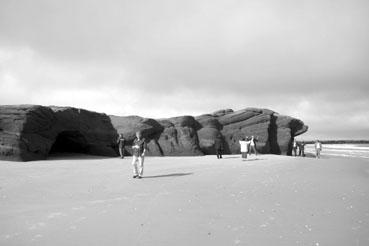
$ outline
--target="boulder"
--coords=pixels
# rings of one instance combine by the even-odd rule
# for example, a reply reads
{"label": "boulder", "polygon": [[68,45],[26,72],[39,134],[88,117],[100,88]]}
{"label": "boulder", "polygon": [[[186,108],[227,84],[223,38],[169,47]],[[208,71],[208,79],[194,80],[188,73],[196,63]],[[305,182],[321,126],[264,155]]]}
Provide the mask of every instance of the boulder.
{"label": "boulder", "polygon": [[118,133],[122,133],[126,139],[128,145],[126,149],[129,154],[133,154],[130,146],[135,137],[136,131],[141,131],[147,143],[147,155],[152,156],[164,156],[199,155],[203,154],[199,148],[197,134],[196,130],[200,127],[199,123],[191,116],[182,116],[158,120],[144,118],[137,116],[120,117],[118,116],[110,116],[111,121]]}
{"label": "boulder", "polygon": [[198,122],[191,116],[181,116],[159,121],[164,129],[158,138],[158,143],[162,151],[162,155],[173,156],[181,156],[202,155],[198,142],[197,131],[196,131],[199,127]]}
{"label": "boulder", "polygon": [[204,154],[215,154],[215,139],[221,134],[219,130],[216,128],[208,127],[204,127],[197,132],[199,140],[199,146],[201,150]]}

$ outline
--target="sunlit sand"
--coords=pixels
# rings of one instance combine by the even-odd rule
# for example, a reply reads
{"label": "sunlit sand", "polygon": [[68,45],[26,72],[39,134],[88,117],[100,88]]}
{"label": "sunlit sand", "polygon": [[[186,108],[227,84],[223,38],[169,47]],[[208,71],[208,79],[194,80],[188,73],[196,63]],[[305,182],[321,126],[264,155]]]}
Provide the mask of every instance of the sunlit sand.
{"label": "sunlit sand", "polygon": [[244,161],[238,156],[226,156],[220,161],[213,156],[195,157],[146,157],[144,179],[132,179],[131,157],[125,159],[67,155],[69,156],[54,156],[50,160],[24,163],[0,162],[0,245],[273,245],[369,245],[369,161],[359,159],[329,158],[319,159],[264,155]]}

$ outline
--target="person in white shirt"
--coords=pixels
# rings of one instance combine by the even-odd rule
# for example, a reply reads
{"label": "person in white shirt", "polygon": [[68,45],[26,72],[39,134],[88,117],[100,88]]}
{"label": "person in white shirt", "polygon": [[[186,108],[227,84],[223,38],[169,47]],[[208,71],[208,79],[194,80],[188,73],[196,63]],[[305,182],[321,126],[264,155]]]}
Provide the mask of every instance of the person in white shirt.
{"label": "person in white shirt", "polygon": [[315,145],[316,158],[320,158],[320,153],[322,150],[322,145],[320,141],[318,140],[316,140]]}
{"label": "person in white shirt", "polygon": [[243,159],[246,159],[247,157],[248,148],[247,147],[248,143],[244,137],[243,139],[239,141],[241,151],[241,155]]}
{"label": "person in white shirt", "polygon": [[298,146],[296,141],[294,138],[293,143],[293,144],[292,148],[294,156],[297,156],[297,148]]}

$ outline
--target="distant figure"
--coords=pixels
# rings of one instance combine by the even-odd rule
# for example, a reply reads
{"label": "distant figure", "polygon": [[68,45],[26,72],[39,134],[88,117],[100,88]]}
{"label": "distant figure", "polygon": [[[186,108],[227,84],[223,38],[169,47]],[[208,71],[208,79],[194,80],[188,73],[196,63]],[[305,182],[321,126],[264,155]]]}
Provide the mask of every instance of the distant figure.
{"label": "distant figure", "polygon": [[216,153],[218,159],[222,159],[223,145],[223,141],[220,135],[218,135],[215,140],[215,144],[214,145]]}
{"label": "distant figure", "polygon": [[240,146],[241,150],[241,154],[243,159],[246,159],[247,157],[248,147],[247,149],[248,145],[247,147],[248,144],[245,138],[243,138],[243,139],[239,141]]}
{"label": "distant figure", "polygon": [[305,157],[305,151],[304,153],[305,147],[305,143],[303,140],[301,143],[300,141],[298,145],[299,149],[299,156]]}
{"label": "distant figure", "polygon": [[249,145],[248,152],[250,156],[252,152],[253,150],[256,156],[257,156],[256,144],[256,140],[254,136],[253,135],[249,141]]}
{"label": "distant figure", "polygon": [[296,156],[297,156],[297,151],[298,145],[295,139],[293,141],[292,151],[293,149],[293,155]]}
{"label": "distant figure", "polygon": [[123,136],[123,134],[119,134],[118,139],[117,137],[117,142],[119,150],[120,157],[123,159],[125,154],[124,150],[125,146],[125,140]]}
{"label": "distant figure", "polygon": [[318,140],[315,141],[315,146],[316,158],[320,158],[320,153],[322,150],[322,145],[320,141]]}
{"label": "distant figure", "polygon": [[[137,178],[141,179],[143,175],[144,165],[144,158],[146,150],[146,143],[144,138],[142,138],[142,136],[141,132],[138,131],[136,134],[136,137],[134,141],[132,146],[133,154],[133,158],[132,162],[134,175],[133,178]],[[137,160],[139,163],[139,168],[138,170],[137,164]]]}

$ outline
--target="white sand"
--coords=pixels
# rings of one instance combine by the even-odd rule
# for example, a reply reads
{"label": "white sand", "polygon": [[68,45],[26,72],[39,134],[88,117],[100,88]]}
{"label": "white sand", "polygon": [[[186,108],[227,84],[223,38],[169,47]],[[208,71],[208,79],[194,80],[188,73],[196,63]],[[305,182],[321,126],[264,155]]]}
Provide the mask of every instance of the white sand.
{"label": "white sand", "polygon": [[78,158],[74,157],[26,163],[0,162],[0,245],[179,245],[369,245],[369,161],[355,159],[313,159],[265,155],[256,160],[243,161],[237,156],[228,156],[218,161],[214,156],[196,157],[156,157],[146,159],[145,179],[139,180],[131,178],[131,158],[126,159],[86,157]]}

